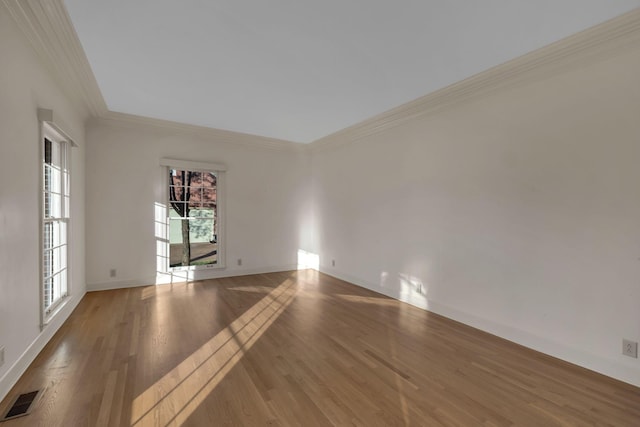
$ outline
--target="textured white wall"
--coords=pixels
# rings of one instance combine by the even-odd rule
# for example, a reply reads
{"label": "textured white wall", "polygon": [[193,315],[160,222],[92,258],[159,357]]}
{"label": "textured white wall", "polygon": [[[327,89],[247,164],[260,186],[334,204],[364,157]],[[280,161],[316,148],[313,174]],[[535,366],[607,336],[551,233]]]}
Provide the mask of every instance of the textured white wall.
{"label": "textured white wall", "polygon": [[[166,182],[165,169],[160,166],[160,158],[167,158],[224,164],[228,167],[225,176],[226,268],[222,270],[208,269],[194,277],[200,278],[246,274],[254,272],[293,269],[297,267],[298,233],[298,219],[303,208],[300,195],[304,193],[308,175],[303,153],[250,148],[163,129],[99,120],[90,122],[87,129],[87,281],[89,289],[99,289],[156,283],[157,273],[154,211],[157,204],[164,205],[166,201]],[[117,269],[117,278],[109,278],[109,270]],[[242,258],[242,266],[237,265],[237,258]]]}
{"label": "textured white wall", "polygon": [[640,91],[640,51],[636,51],[452,108],[350,144],[313,153],[313,180],[321,270],[611,376],[640,386],[640,361],[620,355],[622,337],[640,341]]}
{"label": "textured white wall", "polygon": [[[5,347],[5,363],[0,368],[0,400],[13,384],[85,293],[84,226],[84,119],[71,105],[10,18],[5,13],[0,13],[0,56],[3,60],[0,70],[0,345]],[[70,244],[72,269],[72,300],[44,331],[40,333],[39,272],[39,202],[40,141],[37,108],[53,109],[55,117],[61,117],[67,126],[65,130],[80,146],[72,150],[72,224],[73,230]]]}

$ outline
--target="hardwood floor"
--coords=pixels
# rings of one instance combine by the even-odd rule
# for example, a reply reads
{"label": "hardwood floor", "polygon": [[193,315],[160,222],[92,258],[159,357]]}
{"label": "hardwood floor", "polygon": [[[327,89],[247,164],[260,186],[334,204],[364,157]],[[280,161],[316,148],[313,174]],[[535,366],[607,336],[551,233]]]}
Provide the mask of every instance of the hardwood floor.
{"label": "hardwood floor", "polygon": [[42,397],[30,415],[3,423],[1,427],[36,426],[142,426],[151,425],[224,426],[443,426],[544,426],[591,425],[640,426],[640,389],[527,349],[482,332],[311,270],[209,280],[186,284],[155,286],[89,293],[0,406],[3,416],[13,396],[44,387]]}

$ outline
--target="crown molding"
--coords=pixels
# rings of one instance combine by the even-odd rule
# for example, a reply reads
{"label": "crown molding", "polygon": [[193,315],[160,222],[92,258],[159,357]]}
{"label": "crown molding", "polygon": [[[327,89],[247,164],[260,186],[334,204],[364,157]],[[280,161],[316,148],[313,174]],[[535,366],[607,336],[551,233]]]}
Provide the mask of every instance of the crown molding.
{"label": "crown molding", "polygon": [[144,130],[154,129],[165,132],[170,132],[193,137],[255,149],[261,149],[285,151],[304,151],[308,150],[308,144],[304,144],[290,141],[224,130],[152,118],[109,111],[100,116],[92,119],[94,123],[117,127]]}
{"label": "crown molding", "polygon": [[27,38],[37,54],[48,68],[52,71],[54,76],[70,99],[88,115],[93,116],[99,116],[107,112],[107,107],[78,37],[62,0],[2,0],[1,2]]}
{"label": "crown molding", "polygon": [[398,126],[410,120],[434,114],[446,108],[490,95],[500,90],[519,86],[546,78],[621,54],[640,47],[640,7],[625,14],[492,68],[395,108],[315,141],[309,144],[312,151],[319,151],[341,146],[387,130]]}

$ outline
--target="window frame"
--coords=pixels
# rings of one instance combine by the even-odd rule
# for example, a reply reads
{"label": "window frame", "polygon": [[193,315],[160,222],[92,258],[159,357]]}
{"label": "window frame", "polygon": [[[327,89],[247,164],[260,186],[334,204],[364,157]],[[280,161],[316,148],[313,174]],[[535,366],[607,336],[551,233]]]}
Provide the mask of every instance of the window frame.
{"label": "window frame", "polygon": [[[76,145],[68,136],[52,123],[52,112],[48,110],[39,110],[38,114],[40,118],[39,159],[39,253],[40,258],[39,273],[39,302],[41,321],[41,329],[43,329],[68,301],[72,291],[71,234],[72,225],[71,216],[72,186],[72,173],[71,148]],[[47,305],[45,300],[47,295],[45,274],[49,272],[45,267],[45,253],[54,248],[45,248],[45,231],[47,223],[64,225],[64,230],[58,237],[61,243],[55,247],[63,248],[63,254],[60,268],[52,272],[51,278],[59,273],[64,271],[60,294],[57,298]],[[45,170],[46,166],[45,145],[47,139],[53,144],[59,144],[60,150],[60,164],[61,172],[59,178],[60,198],[59,203],[60,215],[56,217],[46,217],[45,206],[46,201]],[[44,111],[45,119],[41,117]],[[52,256],[50,262],[54,262]]]}
{"label": "window frame", "polygon": [[[226,259],[225,254],[226,250],[225,229],[225,178],[226,166],[218,163],[207,163],[164,158],[159,161],[162,168],[163,183],[166,211],[166,236],[170,235],[170,214],[172,207],[170,201],[170,187],[167,183],[170,169],[213,173],[216,177],[216,221],[217,233],[217,258],[215,264],[181,266],[171,267],[168,255],[165,268],[165,272],[169,273],[176,272],[181,272],[204,271],[214,269],[222,269],[226,268]],[[166,242],[166,253],[170,254],[170,242],[168,236]]]}

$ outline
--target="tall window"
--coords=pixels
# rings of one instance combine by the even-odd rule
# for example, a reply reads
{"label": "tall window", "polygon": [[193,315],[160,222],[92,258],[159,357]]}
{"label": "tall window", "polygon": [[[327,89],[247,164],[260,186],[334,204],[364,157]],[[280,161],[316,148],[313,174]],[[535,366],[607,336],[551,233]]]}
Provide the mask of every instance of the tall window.
{"label": "tall window", "polygon": [[168,172],[169,206],[169,229],[170,267],[211,266],[218,264],[220,259],[219,254],[218,232],[219,226],[218,203],[218,173],[211,171],[178,169],[170,167]]}
{"label": "tall window", "polygon": [[70,202],[70,175],[68,157],[68,143],[64,141],[62,137],[47,126],[45,126],[42,147],[43,156],[42,209],[43,216],[42,279],[42,304],[45,321],[68,293],[68,237]]}

